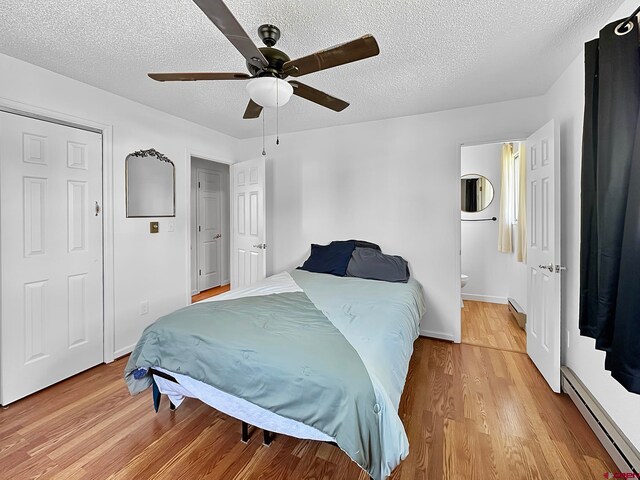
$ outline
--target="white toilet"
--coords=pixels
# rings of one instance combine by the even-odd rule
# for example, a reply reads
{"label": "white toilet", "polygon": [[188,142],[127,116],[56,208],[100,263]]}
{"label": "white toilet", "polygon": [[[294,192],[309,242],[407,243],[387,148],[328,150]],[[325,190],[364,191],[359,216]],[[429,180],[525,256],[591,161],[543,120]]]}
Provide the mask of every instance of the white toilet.
{"label": "white toilet", "polygon": [[[464,288],[468,281],[469,277],[468,275],[462,274],[461,275],[461,288]],[[463,300],[461,296],[461,308],[465,307],[464,306]]]}

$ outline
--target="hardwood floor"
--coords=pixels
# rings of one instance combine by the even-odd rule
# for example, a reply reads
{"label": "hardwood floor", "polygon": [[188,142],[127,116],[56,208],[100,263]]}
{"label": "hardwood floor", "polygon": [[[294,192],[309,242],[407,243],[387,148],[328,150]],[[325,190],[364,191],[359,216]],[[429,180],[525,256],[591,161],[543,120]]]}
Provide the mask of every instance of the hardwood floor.
{"label": "hardwood floor", "polygon": [[[214,410],[197,400],[188,399],[173,413],[165,397],[157,414],[153,411],[150,390],[131,398],[122,378],[126,357],[108,365],[101,365],[0,410],[0,478],[19,480],[33,478],[78,479],[218,479],[364,480],[368,477],[338,449],[326,444],[277,435],[269,448],[262,446],[260,432],[254,432],[248,445],[240,443],[240,422]],[[400,411],[411,444],[409,457],[392,473],[392,480],[444,479],[598,479],[616,467],[567,396],[553,394],[526,355],[494,349],[420,338],[416,343]]]}
{"label": "hardwood floor", "polygon": [[215,296],[226,292],[230,290],[230,284],[226,284],[203,291],[197,294],[192,296],[192,303],[193,303]]}
{"label": "hardwood floor", "polygon": [[462,311],[462,343],[518,352],[526,352],[526,332],[520,328],[508,309],[507,305],[464,300],[464,307]]}

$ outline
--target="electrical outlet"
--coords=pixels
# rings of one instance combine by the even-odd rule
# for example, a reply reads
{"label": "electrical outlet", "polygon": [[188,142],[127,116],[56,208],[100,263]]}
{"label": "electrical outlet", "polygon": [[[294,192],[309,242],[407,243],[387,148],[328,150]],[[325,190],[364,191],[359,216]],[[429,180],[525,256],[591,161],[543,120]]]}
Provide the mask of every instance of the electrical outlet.
{"label": "electrical outlet", "polygon": [[140,315],[144,315],[149,313],[149,301],[147,300],[140,302]]}

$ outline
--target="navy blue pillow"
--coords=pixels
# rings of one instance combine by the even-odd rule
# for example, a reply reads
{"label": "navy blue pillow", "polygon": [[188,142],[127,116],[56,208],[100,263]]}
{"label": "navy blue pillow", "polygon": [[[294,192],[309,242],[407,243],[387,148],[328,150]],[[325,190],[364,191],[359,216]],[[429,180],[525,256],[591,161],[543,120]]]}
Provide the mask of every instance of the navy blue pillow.
{"label": "navy blue pillow", "polygon": [[311,245],[311,255],[299,269],[317,273],[325,273],[340,276],[345,276],[348,265],[355,247],[355,241],[335,241],[325,246],[314,244]]}

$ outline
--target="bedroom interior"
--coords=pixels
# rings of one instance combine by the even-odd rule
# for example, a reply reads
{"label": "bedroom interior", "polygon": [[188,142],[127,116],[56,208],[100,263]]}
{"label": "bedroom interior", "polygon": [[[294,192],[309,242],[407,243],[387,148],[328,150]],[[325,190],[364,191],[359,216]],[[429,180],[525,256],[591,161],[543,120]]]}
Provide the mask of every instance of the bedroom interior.
{"label": "bedroom interior", "polygon": [[[91,5],[61,0],[46,11],[12,0],[0,9],[0,259],[2,294],[0,329],[0,466],[9,478],[320,478],[580,477],[636,475],[640,469],[640,407],[634,358],[625,351],[634,339],[633,273],[623,267],[619,287],[624,309],[601,326],[585,313],[585,284],[593,251],[585,239],[615,229],[584,213],[608,207],[605,184],[587,175],[595,164],[618,182],[623,171],[633,185],[633,142],[618,150],[615,131],[635,129],[636,103],[628,102],[612,133],[587,118],[608,114],[585,79],[585,42],[600,37],[600,92],[606,92],[609,49],[638,35],[632,0],[531,3],[522,1],[500,12],[489,1],[465,6],[449,0],[424,4],[401,3],[202,0]],[[161,180],[137,180],[128,163],[136,154],[173,167],[173,187],[134,196],[136,187],[170,185]],[[636,199],[629,188],[628,211],[618,198],[618,222],[633,225]],[[633,265],[632,239],[620,229],[618,255]],[[136,200],[169,209],[135,214]],[[629,159],[608,171],[608,157]],[[603,336],[614,326],[628,338]],[[198,73],[160,77],[155,71]],[[512,161],[508,176],[501,175],[506,157]],[[513,313],[527,314],[524,330]],[[261,91],[242,87],[258,79]],[[354,431],[369,443],[353,442]]]}

